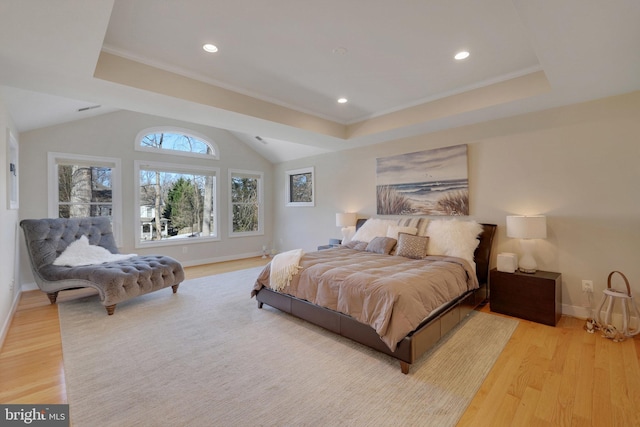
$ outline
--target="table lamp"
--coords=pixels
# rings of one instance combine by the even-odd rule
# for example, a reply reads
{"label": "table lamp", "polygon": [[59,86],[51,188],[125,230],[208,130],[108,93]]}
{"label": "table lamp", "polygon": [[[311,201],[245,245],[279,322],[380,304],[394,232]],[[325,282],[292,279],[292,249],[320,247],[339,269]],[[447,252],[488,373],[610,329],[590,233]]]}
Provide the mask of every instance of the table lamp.
{"label": "table lamp", "polygon": [[342,242],[346,241],[346,240],[349,235],[349,227],[355,227],[357,219],[356,213],[336,213],[336,226],[341,227],[342,237]]}
{"label": "table lamp", "polygon": [[546,217],[542,215],[536,215],[534,216],[507,216],[507,222],[506,224],[508,237],[521,239],[520,243],[523,253],[519,261],[519,271],[526,273],[535,273],[537,269],[537,264],[533,255],[535,244],[535,239],[541,239],[546,238],[547,234],[546,229]]}

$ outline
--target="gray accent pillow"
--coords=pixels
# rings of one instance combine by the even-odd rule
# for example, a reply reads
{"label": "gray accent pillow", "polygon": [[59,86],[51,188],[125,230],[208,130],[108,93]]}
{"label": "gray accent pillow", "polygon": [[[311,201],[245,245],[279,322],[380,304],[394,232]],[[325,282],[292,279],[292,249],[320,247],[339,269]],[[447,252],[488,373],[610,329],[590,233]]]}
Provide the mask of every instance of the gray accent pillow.
{"label": "gray accent pillow", "polygon": [[395,255],[415,259],[423,259],[427,254],[427,247],[429,240],[429,238],[425,236],[418,236],[405,233],[398,233],[398,241]]}
{"label": "gray accent pillow", "polygon": [[379,236],[372,239],[368,244],[365,251],[370,252],[381,254],[389,254],[398,241],[393,238],[387,237],[383,237]]}

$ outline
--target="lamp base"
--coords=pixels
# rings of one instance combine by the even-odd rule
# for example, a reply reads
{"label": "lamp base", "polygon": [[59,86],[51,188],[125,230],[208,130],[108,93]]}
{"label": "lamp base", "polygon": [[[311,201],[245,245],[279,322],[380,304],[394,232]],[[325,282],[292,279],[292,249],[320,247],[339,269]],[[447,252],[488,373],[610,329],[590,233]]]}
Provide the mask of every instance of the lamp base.
{"label": "lamp base", "polygon": [[519,270],[524,273],[531,274],[535,273],[537,270],[537,264],[533,255],[533,251],[535,244],[535,240],[531,239],[524,239],[520,241],[523,251],[523,255],[520,259],[518,264]]}

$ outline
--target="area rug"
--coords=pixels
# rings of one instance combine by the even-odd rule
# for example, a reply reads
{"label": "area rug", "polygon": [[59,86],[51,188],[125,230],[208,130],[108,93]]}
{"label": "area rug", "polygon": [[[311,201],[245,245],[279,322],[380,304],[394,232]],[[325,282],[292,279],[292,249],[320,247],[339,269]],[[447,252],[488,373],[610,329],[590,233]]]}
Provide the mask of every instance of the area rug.
{"label": "area rug", "polygon": [[166,289],[118,304],[114,316],[107,316],[96,295],[61,303],[59,308],[67,392],[73,426],[322,426],[453,426],[460,418],[517,326],[516,320],[475,312],[411,367],[409,375],[403,375],[396,360],[269,307],[259,309],[250,292],[260,267],[185,281],[175,295]]}

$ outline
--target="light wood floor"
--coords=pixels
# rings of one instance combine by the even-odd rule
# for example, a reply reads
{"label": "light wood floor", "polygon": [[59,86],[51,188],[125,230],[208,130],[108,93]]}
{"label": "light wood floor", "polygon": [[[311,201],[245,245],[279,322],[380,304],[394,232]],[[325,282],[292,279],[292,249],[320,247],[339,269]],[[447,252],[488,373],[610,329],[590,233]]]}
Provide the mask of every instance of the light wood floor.
{"label": "light wood floor", "polygon": [[[457,426],[640,426],[640,337],[617,344],[596,334],[588,334],[582,328],[584,321],[563,316],[556,328],[521,320],[517,329]],[[67,402],[57,305],[50,305],[45,294],[38,290],[23,293],[0,355],[0,403],[54,404]],[[186,268],[188,279],[263,265],[265,260],[258,258]],[[79,290],[60,293],[59,301],[78,297],[93,291]],[[490,312],[487,306],[481,311]]]}

